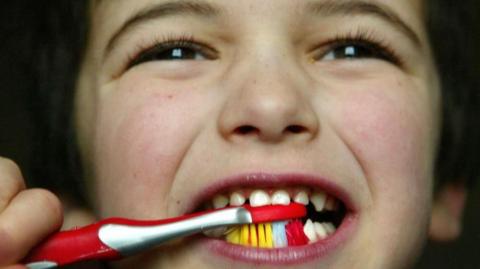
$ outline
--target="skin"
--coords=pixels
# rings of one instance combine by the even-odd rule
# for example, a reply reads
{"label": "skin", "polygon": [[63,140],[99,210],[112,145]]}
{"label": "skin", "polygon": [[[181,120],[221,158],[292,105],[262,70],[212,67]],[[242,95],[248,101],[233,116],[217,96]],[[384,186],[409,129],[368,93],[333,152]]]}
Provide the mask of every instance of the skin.
{"label": "skin", "polygon": [[[81,152],[87,170],[90,195],[96,217],[120,216],[139,219],[172,217],[184,214],[195,196],[207,187],[229,176],[247,173],[301,173],[314,175],[333,181],[348,192],[359,213],[358,225],[345,244],[326,257],[295,268],[409,268],[418,255],[427,235],[432,207],[433,166],[439,129],[439,86],[423,23],[422,2],[417,0],[384,0],[370,1],[392,10],[418,36],[418,43],[411,40],[406,33],[378,16],[367,14],[352,16],[333,15],[323,16],[305,14],[306,1],[271,0],[259,1],[207,1],[223,10],[216,18],[185,14],[152,19],[132,27],[118,38],[109,51],[105,50],[109,41],[128,19],[139,11],[165,1],[135,0],[92,2],[90,38],[78,81],[75,112]],[[113,264],[119,268],[179,268],[252,268],[251,264],[229,260],[209,252],[193,240]],[[138,47],[147,48],[167,37],[179,37],[191,36],[219,52],[214,60],[204,59],[201,52],[197,60],[175,61],[149,61],[127,68],[129,56],[138,54]],[[353,59],[330,59],[331,47],[326,42],[336,37],[363,31],[386,44],[400,59],[401,64],[376,57]],[[14,264],[37,242],[61,224],[58,200],[48,192],[40,191],[50,202],[51,222],[39,226],[31,240],[12,250],[16,257],[9,260],[0,254],[0,264]],[[23,182],[17,168],[9,168],[0,173],[17,184]],[[5,217],[14,203],[5,202],[0,209],[0,223],[12,223],[12,217]],[[26,191],[21,184],[1,194],[8,201]],[[249,132],[238,132],[246,126],[250,127]],[[298,132],[292,132],[291,126],[300,127]],[[458,219],[446,214],[445,220]],[[442,226],[437,226],[437,233],[442,234]],[[20,232],[9,234],[18,239]],[[31,203],[39,199],[29,195]]]}
{"label": "skin", "polygon": [[[373,15],[346,16],[336,15],[322,16],[304,15],[306,1],[210,1],[224,10],[215,19],[187,14],[169,16],[138,24],[122,34],[110,51],[104,50],[108,42],[125,21],[138,11],[160,1],[129,1],[105,2],[93,6],[90,41],[79,81],[76,112],[84,158],[96,165],[90,168],[92,195],[97,213],[101,217],[116,215],[135,218],[162,218],[184,214],[193,196],[208,186],[229,176],[251,172],[285,173],[292,172],[311,174],[329,179],[348,190],[360,213],[358,228],[345,246],[324,260],[308,264],[316,268],[399,268],[408,267],[418,254],[426,235],[432,198],[432,167],[437,139],[439,91],[423,23],[420,1],[378,1],[399,15],[418,36],[420,44],[410,41],[405,33]],[[125,70],[125,63],[138,46],[149,47],[166,36],[181,36],[186,35],[207,44],[220,53],[216,60],[150,61]],[[366,30],[373,36],[389,44],[402,61],[402,65],[375,58],[352,60],[326,58],[330,48],[324,42],[339,35],[355,32],[360,28]],[[243,265],[222,258],[201,249],[194,241],[177,247],[168,248],[131,262],[144,267],[207,268]],[[240,134],[238,127],[253,126],[255,131]],[[287,127],[302,126],[302,132],[289,132]],[[129,261],[116,265],[128,268]]]}

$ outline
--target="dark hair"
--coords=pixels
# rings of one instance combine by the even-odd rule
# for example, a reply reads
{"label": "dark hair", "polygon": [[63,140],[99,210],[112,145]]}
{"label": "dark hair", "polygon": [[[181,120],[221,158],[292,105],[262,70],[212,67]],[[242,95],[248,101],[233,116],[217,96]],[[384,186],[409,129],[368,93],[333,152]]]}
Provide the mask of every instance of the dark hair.
{"label": "dark hair", "polygon": [[480,148],[480,75],[480,70],[478,48],[480,37],[480,23],[478,19],[480,15],[477,0],[468,0],[459,2],[454,0],[427,0],[427,24],[431,45],[433,49],[442,89],[442,125],[441,138],[436,165],[436,172],[437,186],[449,180],[459,180],[464,181],[468,184],[472,184],[480,176],[480,160],[477,155]]}
{"label": "dark hair", "polygon": [[[33,157],[33,169],[31,173],[39,180],[38,185],[68,192],[77,198],[82,196],[82,171],[76,145],[72,117],[73,100],[76,78],[85,48],[88,28],[88,1],[70,1],[56,0],[46,4],[40,1],[26,1],[21,10],[29,16],[28,21],[33,22],[30,38],[26,39],[25,47],[30,49],[30,54],[26,56],[30,74],[34,78],[31,82],[33,115],[36,123],[35,146]],[[456,1],[452,0],[426,0],[426,22],[441,82],[443,101],[442,106],[443,122],[436,169],[437,182],[441,183],[451,179],[473,182],[480,175],[479,162],[475,155],[480,149],[479,99],[478,87],[479,79],[476,75],[479,69],[475,64],[479,62],[475,44],[479,38],[474,19],[479,16],[477,5],[473,0]]]}
{"label": "dark hair", "polygon": [[15,48],[9,53],[5,53],[7,57],[6,63],[18,68],[16,76],[10,79],[17,81],[19,89],[28,91],[29,100],[27,105],[31,113],[34,130],[30,166],[30,171],[26,171],[27,180],[31,185],[49,188],[53,190],[64,192],[84,203],[81,162],[76,148],[75,135],[72,122],[74,89],[86,43],[88,24],[88,1],[75,0],[71,1],[55,0],[46,2],[42,1],[14,1],[6,3],[4,20],[11,23],[1,32],[5,35],[6,49]]}

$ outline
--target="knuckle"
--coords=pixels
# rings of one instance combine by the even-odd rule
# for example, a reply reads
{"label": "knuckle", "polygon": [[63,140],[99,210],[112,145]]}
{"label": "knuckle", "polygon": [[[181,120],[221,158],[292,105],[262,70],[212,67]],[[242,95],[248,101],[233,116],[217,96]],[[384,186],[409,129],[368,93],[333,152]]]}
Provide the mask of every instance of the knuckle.
{"label": "knuckle", "polygon": [[16,178],[21,178],[21,174],[19,166],[12,160],[7,158],[1,157],[0,158],[0,173],[5,173],[13,175],[16,175]]}
{"label": "knuckle", "polygon": [[20,190],[25,187],[25,185],[21,171],[19,167],[13,160],[0,157],[0,184],[4,186],[5,183],[10,185],[12,189],[19,190]]}
{"label": "knuckle", "polygon": [[28,191],[31,196],[33,200],[35,200],[38,206],[42,208],[46,214],[50,217],[60,218],[62,215],[63,209],[60,200],[51,192],[47,190],[43,189],[30,189]]}
{"label": "knuckle", "polygon": [[25,189],[25,183],[22,177],[19,167],[12,161],[8,159],[2,158],[0,161],[0,212],[5,208],[12,198],[22,190]]}

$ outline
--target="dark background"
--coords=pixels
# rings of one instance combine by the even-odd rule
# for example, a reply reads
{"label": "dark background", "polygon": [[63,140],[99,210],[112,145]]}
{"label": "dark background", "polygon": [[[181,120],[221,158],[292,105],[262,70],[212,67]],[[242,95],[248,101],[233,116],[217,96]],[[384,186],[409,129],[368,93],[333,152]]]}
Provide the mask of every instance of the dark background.
{"label": "dark background", "polygon": [[[28,174],[30,155],[32,151],[31,144],[36,138],[33,133],[31,110],[30,105],[25,101],[29,98],[28,77],[22,74],[19,62],[26,64],[22,58],[23,52],[16,50],[16,39],[2,38],[0,44],[0,155],[14,160],[22,169],[26,178],[31,179],[33,175]],[[464,229],[461,237],[453,243],[441,244],[429,242],[417,268],[422,269],[432,268],[441,269],[463,268],[468,269],[480,269],[480,186],[479,181],[469,193],[464,219]],[[9,27],[12,23],[19,23],[7,20],[4,12],[8,10],[5,4],[0,12],[0,37],[11,35],[22,36],[17,33],[10,33],[9,30],[15,28]],[[412,219],[412,224],[416,221]]]}

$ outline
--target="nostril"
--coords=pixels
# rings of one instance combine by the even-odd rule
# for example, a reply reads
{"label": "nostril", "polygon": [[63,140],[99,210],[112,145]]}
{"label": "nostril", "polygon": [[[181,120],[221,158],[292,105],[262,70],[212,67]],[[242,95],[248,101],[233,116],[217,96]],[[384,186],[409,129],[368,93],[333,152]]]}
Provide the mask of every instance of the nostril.
{"label": "nostril", "polygon": [[291,125],[285,128],[285,132],[287,132],[295,134],[302,133],[307,131],[307,128],[303,126],[297,125]]}
{"label": "nostril", "polygon": [[256,134],[260,132],[259,131],[256,127],[249,125],[245,125],[243,126],[237,127],[234,132],[234,133],[242,135],[252,134]]}

